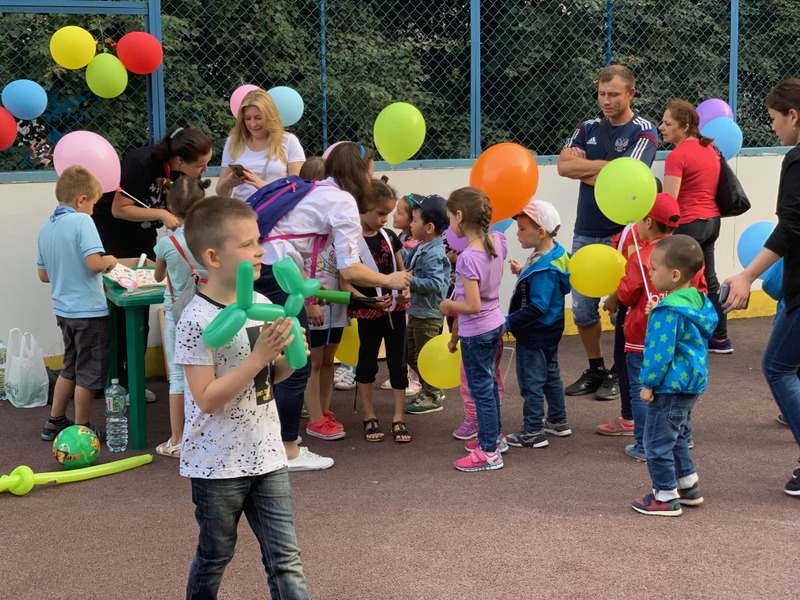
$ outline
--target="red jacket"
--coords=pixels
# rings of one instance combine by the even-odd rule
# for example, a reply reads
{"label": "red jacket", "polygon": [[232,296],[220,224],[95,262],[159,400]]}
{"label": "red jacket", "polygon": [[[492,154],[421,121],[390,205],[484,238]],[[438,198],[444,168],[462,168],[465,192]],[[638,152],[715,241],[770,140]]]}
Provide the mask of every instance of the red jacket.
{"label": "red jacket", "polygon": [[[620,302],[629,308],[624,321],[625,352],[643,353],[647,320],[645,308],[649,299],[646,292],[642,273],[642,269],[647,279],[647,288],[654,299],[660,300],[667,293],[660,292],[655,289],[650,279],[650,254],[654,245],[657,240],[639,242],[640,253],[633,251],[628,258],[625,275],[621,280],[617,291]],[[703,294],[707,294],[707,287],[704,275],[704,268],[701,268],[689,284]]]}

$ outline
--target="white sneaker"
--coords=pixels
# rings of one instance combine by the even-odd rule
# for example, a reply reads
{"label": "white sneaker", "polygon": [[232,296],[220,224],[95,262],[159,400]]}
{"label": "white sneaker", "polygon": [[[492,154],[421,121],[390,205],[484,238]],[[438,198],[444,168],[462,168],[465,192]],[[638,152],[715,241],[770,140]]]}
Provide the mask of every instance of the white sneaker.
{"label": "white sneaker", "polygon": [[321,456],[312,452],[305,447],[300,447],[298,456],[294,459],[288,461],[288,466],[289,472],[314,471],[328,469],[334,465],[334,459]]}
{"label": "white sneaker", "polygon": [[355,376],[354,372],[348,369],[346,373],[341,377],[341,379],[334,384],[335,389],[340,390],[351,390],[356,388]]}
{"label": "white sneaker", "polygon": [[347,373],[353,371],[349,367],[344,365],[340,365],[334,372],[334,382],[339,382]]}
{"label": "white sneaker", "polygon": [[392,388],[390,379],[388,379],[382,383],[380,387],[381,389],[386,390],[391,390]]}
{"label": "white sneaker", "polygon": [[[409,385],[405,391],[405,397],[412,397],[416,395],[420,390],[420,386],[409,383]],[[391,381],[388,379],[382,383],[380,387],[384,390],[392,390]]]}
{"label": "white sneaker", "polygon": [[149,389],[145,389],[145,399],[146,403],[152,403],[156,401],[156,394],[150,390]]}

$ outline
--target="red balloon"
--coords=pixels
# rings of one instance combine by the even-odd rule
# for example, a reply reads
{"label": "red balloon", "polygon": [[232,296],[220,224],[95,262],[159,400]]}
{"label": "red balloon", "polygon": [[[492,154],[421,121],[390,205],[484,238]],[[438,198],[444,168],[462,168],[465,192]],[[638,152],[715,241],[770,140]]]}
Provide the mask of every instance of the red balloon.
{"label": "red balloon", "polygon": [[517,215],[532,198],[538,186],[538,167],[535,159],[530,151],[522,146],[514,143],[500,143],[485,150],[478,158],[472,168],[470,176],[470,185],[484,191],[489,198],[492,208],[492,224]]}
{"label": "red balloon", "polygon": [[159,67],[163,58],[163,50],[161,44],[154,36],[145,32],[132,32],[123,36],[119,41],[116,48],[118,58],[128,70],[134,73],[144,75],[151,73]]}
{"label": "red balloon", "polygon": [[16,139],[18,130],[16,120],[10,112],[4,108],[0,107],[0,151],[4,151],[13,145]]}

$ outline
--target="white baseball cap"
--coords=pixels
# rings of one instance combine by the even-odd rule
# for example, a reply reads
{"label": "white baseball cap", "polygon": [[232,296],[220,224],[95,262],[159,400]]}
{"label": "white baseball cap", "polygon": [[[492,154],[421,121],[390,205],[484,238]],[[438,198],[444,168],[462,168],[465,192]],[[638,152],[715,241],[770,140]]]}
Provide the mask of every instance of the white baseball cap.
{"label": "white baseball cap", "polygon": [[551,235],[555,234],[561,224],[561,220],[559,215],[553,204],[542,200],[533,199],[525,206],[522,211],[513,217],[515,219],[523,214],[527,216],[538,225],[542,227]]}

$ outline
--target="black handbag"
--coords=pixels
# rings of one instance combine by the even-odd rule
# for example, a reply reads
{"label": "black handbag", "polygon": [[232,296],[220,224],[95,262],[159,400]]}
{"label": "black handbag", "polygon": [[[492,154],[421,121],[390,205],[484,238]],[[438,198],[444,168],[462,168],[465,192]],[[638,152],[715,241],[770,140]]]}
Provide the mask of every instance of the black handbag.
{"label": "black handbag", "polygon": [[750,202],[746,195],[740,182],[726,160],[717,149],[717,151],[720,161],[720,171],[718,185],[715,200],[720,212],[721,217],[733,217],[741,215],[748,211],[751,207]]}

